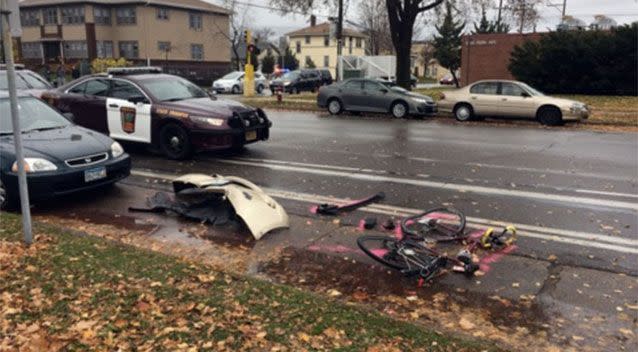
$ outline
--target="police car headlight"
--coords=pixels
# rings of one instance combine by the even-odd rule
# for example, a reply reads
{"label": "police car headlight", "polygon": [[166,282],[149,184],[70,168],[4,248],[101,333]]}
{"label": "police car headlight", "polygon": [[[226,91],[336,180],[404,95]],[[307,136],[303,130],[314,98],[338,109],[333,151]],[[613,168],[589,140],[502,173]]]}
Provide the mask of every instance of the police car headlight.
{"label": "police car headlight", "polygon": [[113,158],[116,158],[120,156],[124,153],[124,149],[123,148],[118,142],[114,142],[111,146],[111,153]]}
{"label": "police car headlight", "polygon": [[196,116],[190,115],[190,119],[197,123],[202,124],[203,124],[214,126],[218,126],[216,127],[222,126],[225,120],[223,119],[206,117],[204,116]]}
{"label": "police car headlight", "polygon": [[[28,173],[38,172],[53,171],[57,170],[57,166],[50,161],[42,158],[24,158],[25,164],[24,162],[25,171]],[[17,161],[13,163],[11,170],[14,172],[18,172],[18,165]]]}

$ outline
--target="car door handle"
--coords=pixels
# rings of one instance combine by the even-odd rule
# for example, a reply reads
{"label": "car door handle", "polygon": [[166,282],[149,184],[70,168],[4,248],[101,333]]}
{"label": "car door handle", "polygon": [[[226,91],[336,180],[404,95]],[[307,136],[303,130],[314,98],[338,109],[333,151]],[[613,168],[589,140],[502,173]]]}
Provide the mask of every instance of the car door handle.
{"label": "car door handle", "polygon": [[120,106],[116,104],[109,104],[109,107],[112,108],[119,108]]}
{"label": "car door handle", "polygon": [[472,100],[476,100],[478,98],[474,96],[471,97]]}
{"label": "car door handle", "polygon": [[507,101],[509,99],[505,98],[500,99],[503,101]]}

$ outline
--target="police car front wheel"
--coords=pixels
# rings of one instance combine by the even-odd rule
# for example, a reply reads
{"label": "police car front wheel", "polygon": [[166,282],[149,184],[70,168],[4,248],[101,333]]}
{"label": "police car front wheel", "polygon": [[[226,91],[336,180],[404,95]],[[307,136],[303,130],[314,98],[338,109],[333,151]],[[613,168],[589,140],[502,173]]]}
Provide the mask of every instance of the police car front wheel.
{"label": "police car front wheel", "polygon": [[171,159],[186,159],[192,154],[192,147],[189,134],[182,126],[174,123],[170,123],[164,126],[163,126],[160,132],[160,147],[165,156]]}

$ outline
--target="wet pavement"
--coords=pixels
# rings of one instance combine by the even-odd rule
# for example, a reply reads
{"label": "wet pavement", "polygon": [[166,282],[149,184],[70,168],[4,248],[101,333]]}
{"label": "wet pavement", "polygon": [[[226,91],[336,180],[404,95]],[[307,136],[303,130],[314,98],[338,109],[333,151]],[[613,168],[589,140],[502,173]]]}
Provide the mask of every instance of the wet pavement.
{"label": "wet pavement", "polygon": [[[269,112],[274,124],[271,141],[252,145],[240,153],[199,153],[191,162],[168,161],[137,146],[125,146],[133,157],[134,175],[106,193],[100,191],[40,205],[35,209],[36,218],[47,221],[70,220],[66,225],[86,230],[91,223],[136,231],[139,246],[149,243],[166,252],[178,247],[180,253],[197,252],[186,257],[206,260],[231,270],[324,293],[372,306],[391,315],[456,331],[461,318],[461,331],[472,336],[491,338],[510,347],[528,340],[527,350],[549,349],[552,343],[564,350],[635,350],[638,345],[636,334],[638,306],[638,191],[638,136],[634,134],[607,134],[531,128],[499,128],[377,118],[333,117],[304,113]],[[441,205],[454,206],[467,213],[470,228],[484,228],[490,224],[515,223],[521,230],[516,252],[498,259],[484,275],[470,278],[449,272],[425,287],[417,289],[416,282],[377,266],[357,249],[356,238],[363,233],[355,227],[364,216],[375,216],[381,221]],[[257,241],[242,227],[215,228],[178,219],[170,215],[127,212],[128,206],[143,205],[144,199],[159,190],[170,190],[170,177],[190,172],[243,176],[264,188],[291,213],[291,229],[276,231]],[[312,204],[363,197],[380,191],[387,193],[386,201],[337,218],[316,216],[308,211]]]}

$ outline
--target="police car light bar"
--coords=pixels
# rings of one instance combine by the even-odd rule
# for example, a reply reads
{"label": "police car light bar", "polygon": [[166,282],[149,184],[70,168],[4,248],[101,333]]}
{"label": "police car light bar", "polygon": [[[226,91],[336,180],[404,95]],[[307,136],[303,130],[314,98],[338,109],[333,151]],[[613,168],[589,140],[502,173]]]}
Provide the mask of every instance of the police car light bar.
{"label": "police car light bar", "polygon": [[157,67],[149,66],[147,67],[115,67],[107,69],[107,73],[113,75],[126,75],[139,74],[158,73],[162,73],[162,67]]}

